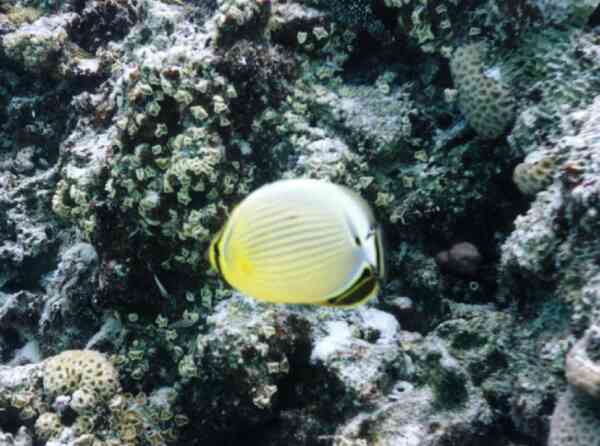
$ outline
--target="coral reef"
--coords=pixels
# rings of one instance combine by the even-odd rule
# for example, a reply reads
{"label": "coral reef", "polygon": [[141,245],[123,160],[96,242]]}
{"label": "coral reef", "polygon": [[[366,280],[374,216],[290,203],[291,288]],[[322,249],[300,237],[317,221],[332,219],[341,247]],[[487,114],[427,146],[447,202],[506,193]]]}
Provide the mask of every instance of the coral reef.
{"label": "coral reef", "polygon": [[[457,1],[453,0],[213,0],[194,2],[147,0],[0,0],[0,445],[94,446],[263,444],[360,446],[535,445],[568,446],[592,445],[598,439],[598,322],[600,315],[598,118],[600,113],[599,10],[592,0]],[[208,270],[205,249],[234,206],[254,189],[277,178],[318,177],[349,186],[371,203],[387,237],[388,280],[378,298],[354,310],[262,305],[232,291]]]}
{"label": "coral reef", "polygon": [[453,80],[458,92],[459,105],[469,124],[482,138],[493,139],[501,136],[512,123],[515,117],[515,101],[511,91],[501,80],[494,77],[486,71],[482,60],[484,51],[479,44],[471,44],[457,49],[453,55],[450,64]]}
{"label": "coral reef", "polygon": [[92,410],[100,401],[110,399],[119,389],[119,384],[117,372],[107,359],[97,352],[82,350],[67,350],[51,358],[45,362],[43,369],[43,390],[50,396],[71,395],[71,406],[77,413],[84,413]]}
{"label": "coral reef", "polygon": [[572,319],[579,335],[583,332],[599,313],[594,297],[596,286],[595,277],[598,273],[594,265],[585,261],[597,249],[593,234],[597,220],[593,194],[596,181],[591,179],[597,169],[595,159],[598,108],[600,104],[597,99],[589,107],[564,115],[562,122],[563,134],[554,139],[553,149],[546,149],[546,143],[537,152],[555,155],[556,160],[553,166],[553,182],[538,194],[527,213],[517,218],[515,230],[503,245],[501,268],[507,279],[506,284],[512,283],[518,288],[521,278],[529,278],[545,284],[546,289],[553,289],[564,302],[572,305],[573,312]]}
{"label": "coral reef", "polygon": [[468,242],[455,243],[449,250],[442,251],[436,255],[436,261],[441,269],[447,271],[470,276],[475,276],[483,260],[481,254],[475,245]]}
{"label": "coral reef", "polygon": [[538,159],[527,159],[516,166],[513,175],[513,180],[521,192],[526,195],[534,195],[538,192],[547,188],[552,183],[555,170],[554,162],[551,158],[536,156],[539,153],[534,152],[534,157],[540,158]]}
{"label": "coral reef", "polygon": [[326,1],[320,0],[308,0],[308,4],[325,10],[331,15],[334,20],[344,27],[355,32],[366,31],[375,36],[380,36],[384,31],[384,24],[374,13],[371,0],[349,0],[351,1],[337,0]]}
{"label": "coral reef", "polygon": [[552,421],[552,428],[548,445],[551,446],[559,446],[598,445],[598,440],[599,428],[600,422],[594,409],[594,404],[576,395],[573,390],[568,390],[560,399],[555,410]]}
{"label": "coral reef", "polygon": [[598,401],[600,394],[600,364],[598,360],[598,342],[599,330],[597,325],[592,325],[585,335],[576,343],[567,356],[566,367],[566,374],[569,388],[561,397],[552,416],[551,429],[548,446],[564,446],[597,445],[600,437],[600,418],[597,413]]}
{"label": "coral reef", "polygon": [[134,445],[141,444],[160,444],[177,438],[177,431],[188,424],[188,418],[173,407],[175,391],[167,387],[162,387],[147,395],[142,392],[135,395],[122,392],[115,367],[104,354],[90,350],[70,350],[49,358],[39,364],[0,369],[0,387],[2,394],[0,401],[2,423],[21,421],[24,425],[13,440],[9,434],[2,440],[14,445],[27,444],[18,442],[34,441],[49,445],[70,444]]}

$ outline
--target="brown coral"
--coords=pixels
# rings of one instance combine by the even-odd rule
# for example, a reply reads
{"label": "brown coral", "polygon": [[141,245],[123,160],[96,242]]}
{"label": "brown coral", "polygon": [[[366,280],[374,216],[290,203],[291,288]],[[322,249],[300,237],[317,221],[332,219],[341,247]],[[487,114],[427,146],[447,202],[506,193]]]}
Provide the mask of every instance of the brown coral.
{"label": "brown coral", "polygon": [[441,252],[436,255],[436,261],[439,267],[444,271],[467,276],[473,276],[477,273],[482,261],[482,257],[477,247],[471,243],[467,242],[460,242],[452,246],[450,250]]}

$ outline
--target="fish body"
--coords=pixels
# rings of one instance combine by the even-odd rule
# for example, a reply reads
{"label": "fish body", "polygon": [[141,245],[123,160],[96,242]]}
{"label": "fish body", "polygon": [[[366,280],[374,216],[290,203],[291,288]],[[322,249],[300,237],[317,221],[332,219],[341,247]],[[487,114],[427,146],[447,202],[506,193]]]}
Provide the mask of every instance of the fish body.
{"label": "fish body", "polygon": [[331,306],[354,306],[366,301],[377,293],[385,273],[382,233],[367,202],[349,188],[324,181],[309,179],[289,179],[267,184],[250,194],[234,209],[221,231],[216,235],[209,249],[209,259],[212,266],[234,288],[259,300],[275,303],[316,304]]}

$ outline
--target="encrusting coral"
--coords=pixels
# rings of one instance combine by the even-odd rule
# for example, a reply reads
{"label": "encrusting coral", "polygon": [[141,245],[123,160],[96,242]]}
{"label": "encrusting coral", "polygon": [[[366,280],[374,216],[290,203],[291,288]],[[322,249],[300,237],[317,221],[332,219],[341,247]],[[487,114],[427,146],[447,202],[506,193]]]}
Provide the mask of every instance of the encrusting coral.
{"label": "encrusting coral", "polygon": [[44,375],[43,384],[44,390],[49,396],[54,397],[61,395],[71,395],[71,406],[77,413],[83,413],[94,409],[98,403],[108,400],[120,390],[120,386],[116,369],[104,355],[96,351],[80,350],[68,350],[48,359],[44,365]]}
{"label": "encrusting coral", "polygon": [[51,412],[45,412],[39,416],[35,423],[35,430],[37,437],[43,440],[47,440],[51,438],[55,437],[59,435],[63,427],[59,415],[55,413]]}
{"label": "encrusting coral", "polygon": [[[55,4],[22,22],[2,17],[8,0],[0,0],[0,421],[0,442],[58,445],[133,446],[234,444],[251,432],[260,445],[353,444],[512,444],[515,437],[541,445],[571,334],[586,330],[600,296],[600,281],[551,296],[534,281],[568,276],[570,285],[596,274],[598,220],[595,130],[583,112],[598,86],[598,38],[591,28],[554,27],[557,18],[540,17],[538,5],[575,4],[564,0],[469,0],[205,0],[198,2],[146,0],[21,0],[18,5]],[[352,313],[252,305],[207,274],[203,255],[209,240],[236,204],[258,186],[282,178],[322,178],[351,187],[372,204],[389,237],[390,280],[379,298]],[[542,311],[520,312],[535,291],[543,297]],[[571,388],[561,407],[580,409],[581,392]],[[563,132],[564,106],[579,114],[570,132]],[[17,386],[7,385],[17,374],[40,372]],[[560,331],[570,312],[578,326]],[[531,356],[543,348],[544,360],[526,362]],[[512,172],[517,187],[535,201],[525,200],[511,183]],[[499,295],[520,300],[507,308]],[[107,353],[74,351],[83,346]],[[82,77],[78,67],[96,67]],[[528,205],[533,210],[515,221]]]}
{"label": "encrusting coral", "polygon": [[[536,158],[524,161],[516,166],[513,175],[513,181],[521,192],[526,195],[534,195],[538,192],[544,189],[551,184],[556,166],[554,160],[550,157],[537,156]],[[538,156],[538,153],[533,154]]]}
{"label": "encrusting coral", "polygon": [[484,49],[482,44],[471,44],[458,48],[454,53],[450,62],[450,66],[455,86],[457,88],[459,105],[469,124],[482,138],[491,139],[497,138],[505,132],[515,119],[516,102],[509,88],[501,79],[486,71],[483,59]]}

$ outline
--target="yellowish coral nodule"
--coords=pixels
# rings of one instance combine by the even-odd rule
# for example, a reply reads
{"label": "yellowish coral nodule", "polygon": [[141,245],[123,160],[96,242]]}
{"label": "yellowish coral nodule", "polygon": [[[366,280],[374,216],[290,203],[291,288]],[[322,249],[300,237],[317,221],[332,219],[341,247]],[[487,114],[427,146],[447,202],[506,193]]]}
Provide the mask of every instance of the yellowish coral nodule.
{"label": "yellowish coral nodule", "polygon": [[534,195],[549,186],[552,182],[556,168],[554,160],[549,157],[540,157],[538,159],[526,160],[515,167],[513,174],[513,181],[520,191],[525,195]]}
{"label": "yellowish coral nodule", "polygon": [[61,395],[72,395],[72,408],[80,413],[93,409],[99,402],[107,400],[120,390],[118,372],[106,356],[99,352],[90,350],[68,350],[46,360],[43,369],[43,389],[49,396],[54,397]]}

